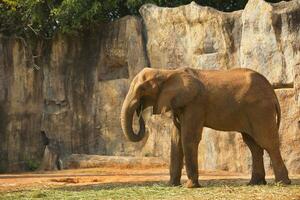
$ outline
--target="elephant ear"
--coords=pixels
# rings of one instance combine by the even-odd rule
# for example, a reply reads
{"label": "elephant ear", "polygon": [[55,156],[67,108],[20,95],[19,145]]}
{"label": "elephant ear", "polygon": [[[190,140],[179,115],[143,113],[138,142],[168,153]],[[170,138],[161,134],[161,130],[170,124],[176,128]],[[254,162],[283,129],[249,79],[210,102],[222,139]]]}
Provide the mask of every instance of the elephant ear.
{"label": "elephant ear", "polygon": [[190,102],[194,100],[197,95],[201,92],[201,82],[194,76],[185,72],[177,72],[173,74],[168,78],[164,82],[161,87],[162,87],[157,101],[156,110],[155,114],[159,114],[163,112],[166,112],[173,109],[177,109],[185,106]]}

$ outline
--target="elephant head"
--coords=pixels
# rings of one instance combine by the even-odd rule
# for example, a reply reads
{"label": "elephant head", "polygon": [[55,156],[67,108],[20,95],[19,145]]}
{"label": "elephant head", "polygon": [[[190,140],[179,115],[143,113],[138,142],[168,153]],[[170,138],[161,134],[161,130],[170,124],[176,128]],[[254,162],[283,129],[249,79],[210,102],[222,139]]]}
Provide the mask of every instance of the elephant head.
{"label": "elephant head", "polygon": [[[158,114],[172,110],[173,111],[183,107],[195,98],[200,91],[201,84],[199,80],[185,70],[180,69],[176,70],[163,70],[159,69],[145,68],[135,76],[131,84],[128,92],[123,104],[121,112],[121,123],[123,131],[126,136],[130,141],[137,142],[142,140],[145,134],[145,123],[141,114],[146,107],[153,107],[153,114]],[[132,126],[134,111],[139,115],[139,123],[140,127],[137,134],[134,133]]]}

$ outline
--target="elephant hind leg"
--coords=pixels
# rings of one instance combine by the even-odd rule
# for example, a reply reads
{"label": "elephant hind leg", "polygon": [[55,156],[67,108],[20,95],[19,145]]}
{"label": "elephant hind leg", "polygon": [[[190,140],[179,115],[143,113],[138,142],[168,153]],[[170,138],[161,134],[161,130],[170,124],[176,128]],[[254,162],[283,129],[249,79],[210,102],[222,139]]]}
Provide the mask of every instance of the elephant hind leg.
{"label": "elephant hind leg", "polygon": [[242,133],[242,137],[244,142],[246,143],[249,148],[251,152],[252,158],[252,173],[250,183],[249,181],[248,185],[262,185],[266,184],[265,176],[265,172],[263,160],[263,148],[260,147],[254,140],[251,136],[245,133]]}
{"label": "elephant hind leg", "polygon": [[249,119],[249,133],[255,142],[261,147],[267,151],[270,157],[272,164],[275,176],[275,182],[281,182],[286,184],[290,184],[291,182],[288,176],[288,172],[286,167],[282,159],[280,151],[279,135],[276,117],[276,112],[273,104],[267,104],[263,102],[260,104],[255,105],[247,111],[247,115]]}
{"label": "elephant hind leg", "polygon": [[291,181],[288,176],[288,172],[286,167],[282,159],[281,154],[279,148],[275,147],[267,150],[270,156],[273,166],[273,168],[275,176],[275,182],[281,182],[285,184],[291,184]]}
{"label": "elephant hind leg", "polygon": [[254,138],[258,145],[259,145],[267,151],[270,157],[272,163],[275,176],[275,182],[281,182],[285,184],[289,184],[292,182],[291,181],[288,176],[288,172],[286,167],[282,159],[279,142],[279,135],[276,127],[273,130],[256,132]]}

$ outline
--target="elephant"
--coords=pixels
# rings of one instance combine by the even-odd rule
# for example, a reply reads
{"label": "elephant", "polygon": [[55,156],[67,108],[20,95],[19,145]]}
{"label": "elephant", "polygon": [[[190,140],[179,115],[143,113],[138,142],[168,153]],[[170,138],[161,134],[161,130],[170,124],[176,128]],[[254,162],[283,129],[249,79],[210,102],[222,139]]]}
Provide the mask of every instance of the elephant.
{"label": "elephant", "polygon": [[[170,69],[144,68],[133,79],[131,83],[127,94],[123,103],[120,117],[122,130],[127,138],[133,142],[139,142],[145,137],[145,122],[141,113],[148,107],[152,107],[154,114],[160,114],[166,112],[171,112],[173,117],[174,127],[171,139],[170,172],[170,185],[176,186],[181,184],[181,176],[183,165],[185,162],[187,177],[186,187],[191,188],[200,187],[198,179],[198,146],[202,136],[202,128],[206,127],[221,131],[233,131],[241,133],[243,140],[249,148],[252,156],[252,173],[249,185],[255,185],[266,184],[263,159],[264,149],[268,152],[272,163],[276,182],[281,182],[284,184],[290,184],[291,180],[289,178],[287,169],[281,157],[278,129],[280,124],[281,114],[279,102],[272,86],[264,76],[257,72],[246,68],[240,68],[224,70],[205,70],[183,67],[184,68]],[[136,111],[139,123],[139,130],[135,132],[132,126],[133,118]]]}

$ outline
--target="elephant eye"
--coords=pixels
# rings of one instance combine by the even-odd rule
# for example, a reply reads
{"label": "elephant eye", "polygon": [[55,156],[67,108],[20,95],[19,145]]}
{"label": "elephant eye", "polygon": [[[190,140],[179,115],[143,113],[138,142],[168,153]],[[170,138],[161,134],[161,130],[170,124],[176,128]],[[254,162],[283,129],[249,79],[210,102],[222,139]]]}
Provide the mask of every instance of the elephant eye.
{"label": "elephant eye", "polygon": [[145,86],[143,85],[141,85],[139,89],[140,92],[145,92],[146,90]]}

